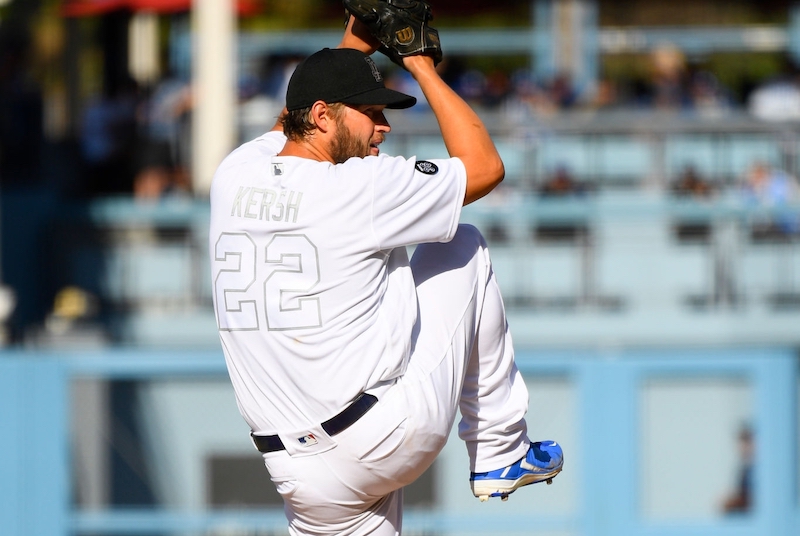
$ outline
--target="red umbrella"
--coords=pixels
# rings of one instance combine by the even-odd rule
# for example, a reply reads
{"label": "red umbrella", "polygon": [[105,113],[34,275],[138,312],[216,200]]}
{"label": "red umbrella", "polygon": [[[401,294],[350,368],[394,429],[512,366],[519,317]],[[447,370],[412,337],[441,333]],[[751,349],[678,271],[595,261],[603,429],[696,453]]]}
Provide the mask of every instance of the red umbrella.
{"label": "red umbrella", "polygon": [[[65,16],[72,17],[99,15],[117,10],[148,11],[162,13],[174,13],[188,11],[192,6],[192,0],[65,0],[60,12]],[[252,15],[261,11],[257,0],[236,0],[236,8],[239,15]]]}

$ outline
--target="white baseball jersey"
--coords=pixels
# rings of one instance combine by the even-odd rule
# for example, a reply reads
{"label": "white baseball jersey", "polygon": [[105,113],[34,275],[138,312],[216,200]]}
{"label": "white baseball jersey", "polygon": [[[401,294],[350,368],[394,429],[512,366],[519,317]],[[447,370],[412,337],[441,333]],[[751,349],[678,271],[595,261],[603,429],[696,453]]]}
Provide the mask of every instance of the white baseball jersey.
{"label": "white baseball jersey", "polygon": [[455,236],[466,187],[466,171],[460,159],[423,161],[383,155],[351,159],[339,165],[295,157],[277,157],[286,139],[281,132],[271,132],[238,148],[225,159],[215,174],[211,190],[210,252],[214,303],[221,341],[240,411],[252,429],[263,435],[315,425],[339,413],[360,393],[402,376],[407,364],[417,311],[417,298],[405,246],[427,242],[447,242]]}

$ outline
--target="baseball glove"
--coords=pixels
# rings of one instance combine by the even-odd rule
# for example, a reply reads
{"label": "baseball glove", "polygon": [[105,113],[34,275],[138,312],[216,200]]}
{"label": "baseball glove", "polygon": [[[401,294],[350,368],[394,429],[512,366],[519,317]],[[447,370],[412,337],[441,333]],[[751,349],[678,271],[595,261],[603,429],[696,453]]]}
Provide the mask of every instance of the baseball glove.
{"label": "baseball glove", "polygon": [[428,24],[434,18],[430,6],[426,1],[416,0],[343,0],[344,8],[365,25],[370,32],[381,44],[379,51],[385,54],[395,63],[403,67],[403,57],[414,55],[428,55],[432,57],[436,66],[442,59],[442,51],[438,31]]}

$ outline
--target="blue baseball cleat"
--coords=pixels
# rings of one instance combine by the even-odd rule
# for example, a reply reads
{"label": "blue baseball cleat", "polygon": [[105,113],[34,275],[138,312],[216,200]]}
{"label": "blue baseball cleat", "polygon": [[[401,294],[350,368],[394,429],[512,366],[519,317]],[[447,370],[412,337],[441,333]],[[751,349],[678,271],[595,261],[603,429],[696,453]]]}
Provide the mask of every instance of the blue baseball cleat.
{"label": "blue baseball cleat", "polygon": [[508,499],[508,495],[523,486],[544,481],[551,485],[553,478],[563,469],[563,453],[561,447],[555,441],[532,442],[525,457],[510,466],[493,471],[482,473],[471,473],[470,484],[474,495],[482,501],[486,501],[491,497],[500,497],[504,501]]}

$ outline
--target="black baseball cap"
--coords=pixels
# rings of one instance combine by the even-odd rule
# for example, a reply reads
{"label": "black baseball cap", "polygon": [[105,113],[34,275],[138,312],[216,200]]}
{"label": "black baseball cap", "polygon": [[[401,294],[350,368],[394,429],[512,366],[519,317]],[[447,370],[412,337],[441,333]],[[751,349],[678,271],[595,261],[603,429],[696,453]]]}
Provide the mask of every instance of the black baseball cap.
{"label": "black baseball cap", "polygon": [[370,56],[356,49],[334,49],[326,48],[311,55],[298,65],[291,77],[287,88],[286,101],[287,110],[291,111],[309,107],[318,100],[328,103],[363,104],[379,104],[391,109],[404,109],[413,106],[417,98],[385,87],[383,78],[377,66]]}

